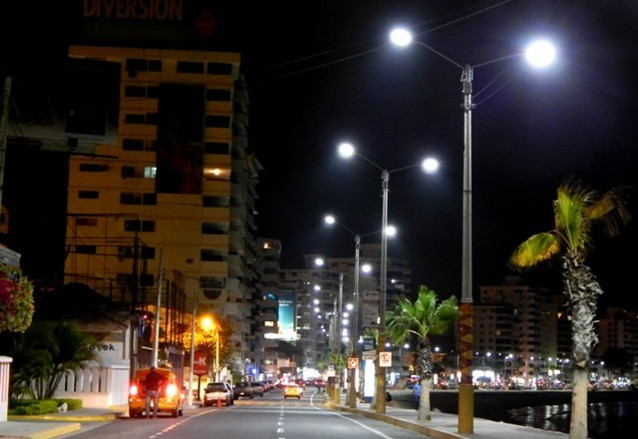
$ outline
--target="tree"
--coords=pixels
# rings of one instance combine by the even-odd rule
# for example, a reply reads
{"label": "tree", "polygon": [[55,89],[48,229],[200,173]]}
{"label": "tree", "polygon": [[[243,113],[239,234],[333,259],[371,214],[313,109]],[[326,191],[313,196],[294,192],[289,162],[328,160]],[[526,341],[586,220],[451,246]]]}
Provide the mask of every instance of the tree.
{"label": "tree", "polygon": [[16,398],[25,392],[35,399],[51,399],[65,373],[72,370],[83,369],[89,361],[100,361],[95,347],[96,341],[91,335],[80,332],[74,324],[67,322],[49,322],[35,321],[21,337],[16,345],[17,349],[14,353],[14,360],[16,364],[16,373],[12,378],[12,396]]}
{"label": "tree", "polygon": [[416,371],[420,378],[421,386],[421,396],[419,405],[418,420],[431,420],[430,393],[434,364],[433,354],[430,339],[430,335],[440,335],[445,333],[458,315],[458,308],[456,298],[452,296],[438,303],[436,293],[422,284],[419,288],[417,298],[413,303],[405,298],[400,299],[394,310],[388,313],[386,324],[388,335],[396,344],[403,344],[410,335],[416,336],[418,345],[416,355]]}
{"label": "tree", "polygon": [[595,322],[598,296],[603,293],[602,289],[585,260],[592,247],[594,226],[599,226],[600,231],[610,236],[618,235],[621,226],[628,222],[629,216],[623,198],[625,188],[616,188],[600,195],[590,188],[577,181],[567,180],[557,189],[557,199],[553,202],[554,214],[554,230],[533,235],[516,248],[510,258],[511,265],[518,270],[522,270],[545,263],[550,263],[559,256],[562,261],[563,292],[567,297],[571,319],[571,327],[573,344],[572,353],[574,362],[570,430],[570,439],[587,439],[587,406],[588,364],[592,348],[598,340],[595,328]]}

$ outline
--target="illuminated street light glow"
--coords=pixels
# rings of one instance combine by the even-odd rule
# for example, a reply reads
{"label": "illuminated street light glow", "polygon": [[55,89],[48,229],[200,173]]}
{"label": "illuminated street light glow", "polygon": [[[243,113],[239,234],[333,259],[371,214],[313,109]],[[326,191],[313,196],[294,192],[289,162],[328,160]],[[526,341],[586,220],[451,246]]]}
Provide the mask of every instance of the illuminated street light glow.
{"label": "illuminated street light glow", "polygon": [[525,52],[525,57],[528,63],[535,67],[545,67],[553,63],[556,58],[556,50],[553,44],[546,40],[538,40],[531,43],[527,48]]}

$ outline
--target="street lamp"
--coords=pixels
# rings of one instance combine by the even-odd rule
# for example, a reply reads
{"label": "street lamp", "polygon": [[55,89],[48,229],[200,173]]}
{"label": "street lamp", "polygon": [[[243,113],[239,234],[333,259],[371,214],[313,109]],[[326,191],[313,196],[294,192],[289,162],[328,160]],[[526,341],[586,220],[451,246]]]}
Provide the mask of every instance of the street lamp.
{"label": "street lamp", "polygon": [[[358,339],[359,309],[359,300],[360,294],[359,287],[361,266],[360,268],[360,252],[361,238],[373,234],[380,233],[380,231],[372,232],[361,234],[355,232],[351,229],[343,224],[337,221],[333,215],[326,215],[324,218],[325,223],[329,225],[338,225],[354,236],[355,246],[354,288],[353,298],[354,304],[353,310],[352,341],[352,354],[357,357],[356,344]],[[348,393],[347,397],[349,407],[353,408],[356,407],[356,394],[355,383],[356,377],[355,368],[349,369],[349,378],[350,384],[348,388]],[[386,231],[391,237],[397,231],[394,227],[388,226]]]}
{"label": "street lamp", "polygon": [[506,56],[473,65],[466,64],[462,65],[425,43],[413,39],[411,33],[405,28],[394,29],[390,34],[390,39],[395,45],[406,46],[413,43],[423,47],[462,70],[461,79],[463,99],[464,125],[463,182],[463,222],[462,245],[462,282],[459,330],[461,340],[460,347],[460,354],[462,381],[459,388],[458,429],[459,433],[473,433],[473,410],[472,361],[473,339],[472,292],[472,225],[471,221],[472,187],[471,153],[472,133],[472,110],[475,106],[472,95],[473,69],[524,55],[531,64],[537,67],[544,67],[552,63],[556,56],[556,51],[548,41],[537,41],[530,44],[525,52]]}
{"label": "street lamp", "polygon": [[[349,143],[345,142],[340,144],[338,150],[340,155],[345,158],[351,158],[356,155],[381,171],[382,187],[382,212],[380,277],[378,342],[377,347],[378,353],[382,352],[385,341],[385,331],[386,327],[385,316],[387,281],[387,251],[388,207],[389,179],[390,173],[398,172],[416,167],[421,166],[425,172],[430,173],[437,171],[439,165],[437,160],[432,158],[427,158],[419,164],[406,166],[392,170],[388,170],[378,165],[374,162],[356,151],[354,146]],[[385,413],[385,397],[386,379],[384,370],[379,366],[377,370],[376,395],[376,413]]]}
{"label": "street lamp", "polygon": [[193,391],[194,365],[195,345],[196,313],[197,311],[198,295],[196,291],[194,298],[192,319],[191,332],[190,352],[189,373],[188,400],[187,401],[189,407],[193,407]]}

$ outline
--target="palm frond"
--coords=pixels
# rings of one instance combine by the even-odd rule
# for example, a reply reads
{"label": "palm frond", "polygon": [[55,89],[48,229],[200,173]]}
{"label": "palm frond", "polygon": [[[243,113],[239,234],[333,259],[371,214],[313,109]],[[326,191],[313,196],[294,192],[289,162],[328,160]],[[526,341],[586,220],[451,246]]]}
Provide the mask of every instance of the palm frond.
{"label": "palm frond", "polygon": [[528,268],[534,266],[551,259],[560,252],[560,242],[555,233],[549,232],[544,232],[533,235],[516,248],[510,258],[510,264],[519,269]]}
{"label": "palm frond", "polygon": [[627,187],[619,187],[608,191],[600,196],[586,211],[586,215],[590,220],[598,223],[603,232],[611,236],[617,236],[620,232],[620,228],[628,223],[631,217],[626,205],[626,195]]}
{"label": "palm frond", "polygon": [[596,198],[596,193],[592,190],[577,182],[571,182],[571,181],[560,186],[557,192],[557,198],[554,203],[555,226],[556,230],[565,241],[565,243],[569,249],[581,251],[585,251],[589,245],[590,235],[590,222],[586,215],[587,210]]}

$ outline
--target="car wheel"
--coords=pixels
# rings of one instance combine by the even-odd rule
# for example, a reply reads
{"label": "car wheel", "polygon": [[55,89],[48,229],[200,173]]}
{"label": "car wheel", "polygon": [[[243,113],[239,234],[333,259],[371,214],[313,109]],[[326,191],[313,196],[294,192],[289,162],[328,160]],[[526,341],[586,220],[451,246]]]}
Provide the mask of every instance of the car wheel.
{"label": "car wheel", "polygon": [[171,411],[171,415],[173,418],[177,418],[178,416],[178,409],[175,409]]}

